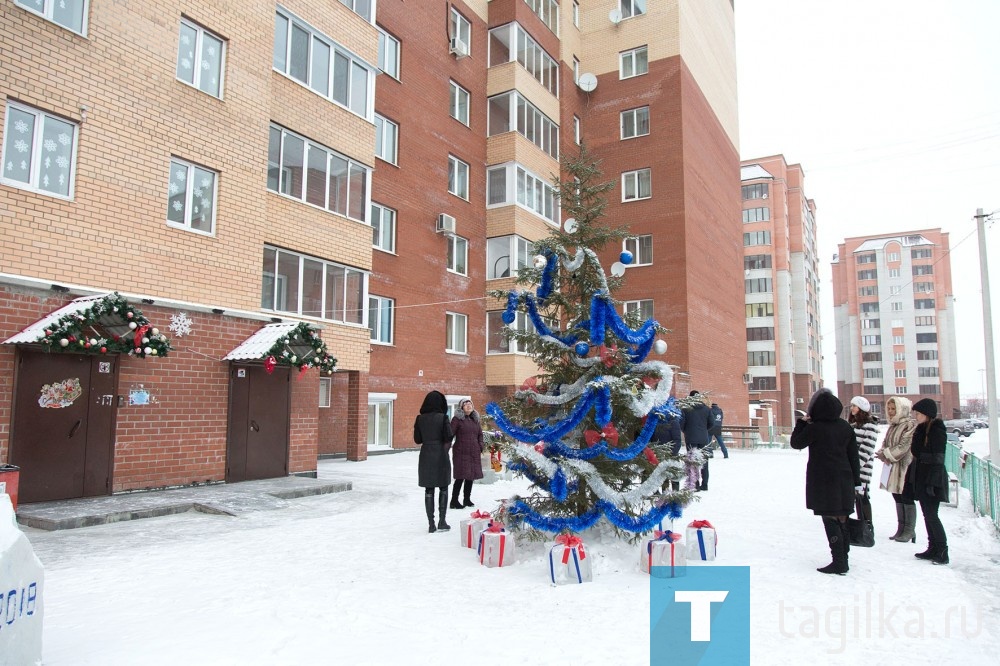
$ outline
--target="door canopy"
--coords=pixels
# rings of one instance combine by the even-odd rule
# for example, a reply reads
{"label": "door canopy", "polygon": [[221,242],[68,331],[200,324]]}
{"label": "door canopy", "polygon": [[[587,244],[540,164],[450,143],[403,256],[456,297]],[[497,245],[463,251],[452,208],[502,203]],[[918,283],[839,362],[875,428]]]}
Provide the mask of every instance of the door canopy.
{"label": "door canopy", "polygon": [[139,309],[131,304],[116,291],[105,294],[78,298],[4,341],[3,344],[38,344],[50,351],[101,355],[119,353],[142,358],[149,356],[167,356],[171,348],[168,338],[152,325]]}
{"label": "door canopy", "polygon": [[270,374],[277,365],[284,365],[299,368],[301,372],[311,368],[318,368],[323,372],[330,373],[334,371],[337,361],[329,352],[318,331],[305,322],[285,322],[265,325],[227,355],[224,360],[263,360],[265,368]]}

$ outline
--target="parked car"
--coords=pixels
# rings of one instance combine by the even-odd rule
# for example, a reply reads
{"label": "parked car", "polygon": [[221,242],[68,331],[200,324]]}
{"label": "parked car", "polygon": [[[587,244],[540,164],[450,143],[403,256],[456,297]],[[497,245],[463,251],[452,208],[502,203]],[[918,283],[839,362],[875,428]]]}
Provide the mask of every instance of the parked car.
{"label": "parked car", "polygon": [[965,437],[969,436],[975,431],[975,427],[970,423],[968,419],[952,419],[943,421],[947,431]]}
{"label": "parked car", "polygon": [[974,418],[970,418],[972,419],[968,419],[973,426],[978,429],[988,428],[988,424],[985,420]]}

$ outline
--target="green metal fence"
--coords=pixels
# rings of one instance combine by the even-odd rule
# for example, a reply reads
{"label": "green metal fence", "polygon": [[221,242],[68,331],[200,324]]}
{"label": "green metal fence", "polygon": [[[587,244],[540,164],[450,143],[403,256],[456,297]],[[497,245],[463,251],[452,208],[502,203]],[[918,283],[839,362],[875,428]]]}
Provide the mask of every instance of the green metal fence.
{"label": "green metal fence", "polygon": [[988,461],[962,451],[960,446],[950,442],[946,450],[945,463],[947,470],[957,476],[960,486],[969,489],[974,509],[978,514],[989,517],[1000,531],[1000,468]]}

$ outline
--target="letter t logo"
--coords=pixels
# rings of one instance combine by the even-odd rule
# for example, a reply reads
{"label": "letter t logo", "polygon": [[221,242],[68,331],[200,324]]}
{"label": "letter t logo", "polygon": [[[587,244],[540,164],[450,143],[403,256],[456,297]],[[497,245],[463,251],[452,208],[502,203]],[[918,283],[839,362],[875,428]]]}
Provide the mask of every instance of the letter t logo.
{"label": "letter t logo", "polygon": [[691,642],[706,642],[711,640],[711,602],[723,602],[728,595],[728,591],[683,591],[679,590],[674,593],[674,602],[691,603]]}

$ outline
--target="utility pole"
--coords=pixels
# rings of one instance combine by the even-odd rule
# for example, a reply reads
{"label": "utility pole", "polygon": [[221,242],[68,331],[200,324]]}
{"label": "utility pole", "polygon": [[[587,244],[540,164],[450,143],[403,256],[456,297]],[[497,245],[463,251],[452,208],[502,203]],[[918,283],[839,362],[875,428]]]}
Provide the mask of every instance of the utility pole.
{"label": "utility pole", "polygon": [[990,289],[987,260],[987,252],[985,226],[986,221],[991,215],[984,214],[983,208],[978,208],[975,217],[977,221],[982,291],[985,347],[986,373],[987,377],[986,389],[988,408],[989,441],[990,449],[989,457],[995,465],[1000,465],[1000,431],[998,431],[998,412],[996,384],[997,379],[994,352],[993,327],[992,321]]}

